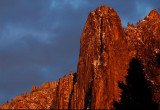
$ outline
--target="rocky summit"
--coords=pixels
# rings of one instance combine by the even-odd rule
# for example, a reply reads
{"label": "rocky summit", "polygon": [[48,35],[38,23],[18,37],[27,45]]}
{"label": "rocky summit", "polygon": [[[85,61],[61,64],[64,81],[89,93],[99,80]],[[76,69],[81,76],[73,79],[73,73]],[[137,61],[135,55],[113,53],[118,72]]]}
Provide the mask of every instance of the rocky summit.
{"label": "rocky summit", "polygon": [[10,104],[7,100],[6,104],[0,106],[0,109],[52,109],[114,109],[113,100],[118,102],[122,99],[120,96],[122,92],[118,85],[118,81],[122,82],[126,84],[127,69],[129,68],[130,61],[134,58],[138,58],[142,63],[144,67],[144,70],[147,81],[151,83],[151,85],[153,96],[153,100],[158,104],[160,104],[160,39],[160,16],[156,9],[154,9],[142,20],[138,22],[136,26],[128,23],[128,27],[125,29],[122,27],[121,20],[116,12],[113,8],[103,5],[92,12],[90,12],[83,31],[80,42],[81,43],[80,50],[78,65],[76,73],[71,72],[69,76],[65,76],[62,78],[60,78],[58,82],[48,82],[43,84],[42,87],[32,87],[30,94],[26,93],[16,97],[12,99]]}

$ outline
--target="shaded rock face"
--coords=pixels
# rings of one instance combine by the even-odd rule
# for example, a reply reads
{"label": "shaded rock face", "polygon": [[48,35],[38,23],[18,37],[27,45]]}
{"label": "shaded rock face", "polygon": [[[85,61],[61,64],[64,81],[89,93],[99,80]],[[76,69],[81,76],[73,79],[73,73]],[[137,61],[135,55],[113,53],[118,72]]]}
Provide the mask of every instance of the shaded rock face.
{"label": "shaded rock face", "polygon": [[80,52],[77,71],[74,75],[72,71],[68,76],[61,77],[58,82],[48,82],[43,84],[42,87],[35,87],[33,86],[29,94],[26,93],[14,98],[11,103],[7,102],[4,105],[0,106],[0,109],[19,109],[23,108],[28,109],[86,109],[114,109],[113,100],[118,101],[120,100],[121,90],[118,86],[118,81],[121,81],[125,83],[125,78],[127,74],[127,70],[129,67],[130,60],[136,57],[140,60],[144,66],[144,71],[146,74],[146,79],[152,84],[153,96],[154,101],[160,104],[159,99],[160,101],[160,43],[160,16],[155,9],[150,12],[145,18],[137,23],[137,26],[129,25],[125,30],[122,28],[121,21],[118,15],[113,8],[102,5],[102,6],[89,14],[88,18],[86,23],[81,37],[81,41]]}

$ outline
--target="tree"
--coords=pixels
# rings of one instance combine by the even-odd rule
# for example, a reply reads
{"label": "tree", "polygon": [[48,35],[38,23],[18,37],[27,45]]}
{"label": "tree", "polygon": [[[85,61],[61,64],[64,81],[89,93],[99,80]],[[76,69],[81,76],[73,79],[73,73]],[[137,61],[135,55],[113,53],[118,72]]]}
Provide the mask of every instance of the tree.
{"label": "tree", "polygon": [[130,23],[128,21],[127,24],[128,28],[130,25]]}
{"label": "tree", "polygon": [[158,110],[158,105],[153,102],[152,97],[152,91],[150,87],[148,86],[150,85],[148,81],[145,78],[145,74],[143,70],[144,67],[143,66],[139,60],[135,58],[136,59],[132,59],[132,61],[130,63],[130,68],[128,70],[128,77],[127,75],[126,80],[127,84],[126,85],[122,82],[118,82],[120,88],[123,90],[122,93],[120,102],[118,102],[114,101],[114,105],[117,110]]}

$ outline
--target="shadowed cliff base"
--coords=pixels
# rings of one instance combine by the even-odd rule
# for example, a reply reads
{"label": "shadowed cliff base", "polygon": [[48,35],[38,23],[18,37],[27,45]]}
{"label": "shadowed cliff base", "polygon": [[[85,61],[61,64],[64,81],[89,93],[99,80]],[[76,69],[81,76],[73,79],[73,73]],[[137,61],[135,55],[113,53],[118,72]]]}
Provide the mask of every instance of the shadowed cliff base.
{"label": "shadowed cliff base", "polygon": [[126,82],[127,84],[122,83],[124,82],[118,82],[119,87],[122,89],[122,93],[120,102],[114,101],[114,106],[116,110],[158,110],[158,104],[155,103],[152,98],[153,92],[152,94],[151,86],[150,82],[145,78],[144,67],[141,63],[141,61],[136,58],[134,59],[132,59],[131,63],[130,61],[130,66],[128,70],[128,76],[126,78]]}
{"label": "shadowed cliff base", "polygon": [[[75,86],[77,75],[76,77],[77,73],[74,73],[73,77],[74,75],[73,80],[73,89],[70,95],[68,106],[68,109],[71,109],[71,102],[72,96],[74,92],[74,84]],[[50,108],[53,109],[55,108]]]}
{"label": "shadowed cliff base", "polygon": [[160,54],[155,55],[157,56],[157,67],[160,68]]}

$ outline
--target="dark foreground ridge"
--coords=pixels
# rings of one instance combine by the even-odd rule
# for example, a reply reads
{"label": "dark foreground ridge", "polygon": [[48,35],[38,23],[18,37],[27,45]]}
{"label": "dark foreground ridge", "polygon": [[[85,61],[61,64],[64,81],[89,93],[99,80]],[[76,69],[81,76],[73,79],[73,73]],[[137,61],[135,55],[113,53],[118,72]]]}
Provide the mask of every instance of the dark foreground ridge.
{"label": "dark foreground ridge", "polygon": [[124,90],[120,87],[118,82],[120,82],[127,86],[127,80],[129,65],[132,59],[136,58],[140,61],[143,66],[144,77],[149,86],[147,87],[151,89],[151,101],[157,104],[160,104],[160,39],[160,16],[155,9],[150,12],[143,20],[139,21],[136,26],[128,24],[128,27],[124,30],[121,23],[121,20],[118,15],[113,8],[103,5],[92,12],[91,11],[89,15],[87,20],[81,37],[81,41],[80,52],[77,71],[74,75],[72,71],[68,76],[61,77],[58,82],[51,82],[45,83],[40,87],[33,87],[29,95],[26,93],[14,98],[10,103],[8,102],[0,107],[2,109],[55,109],[115,109],[114,102],[121,103],[122,94]]}

